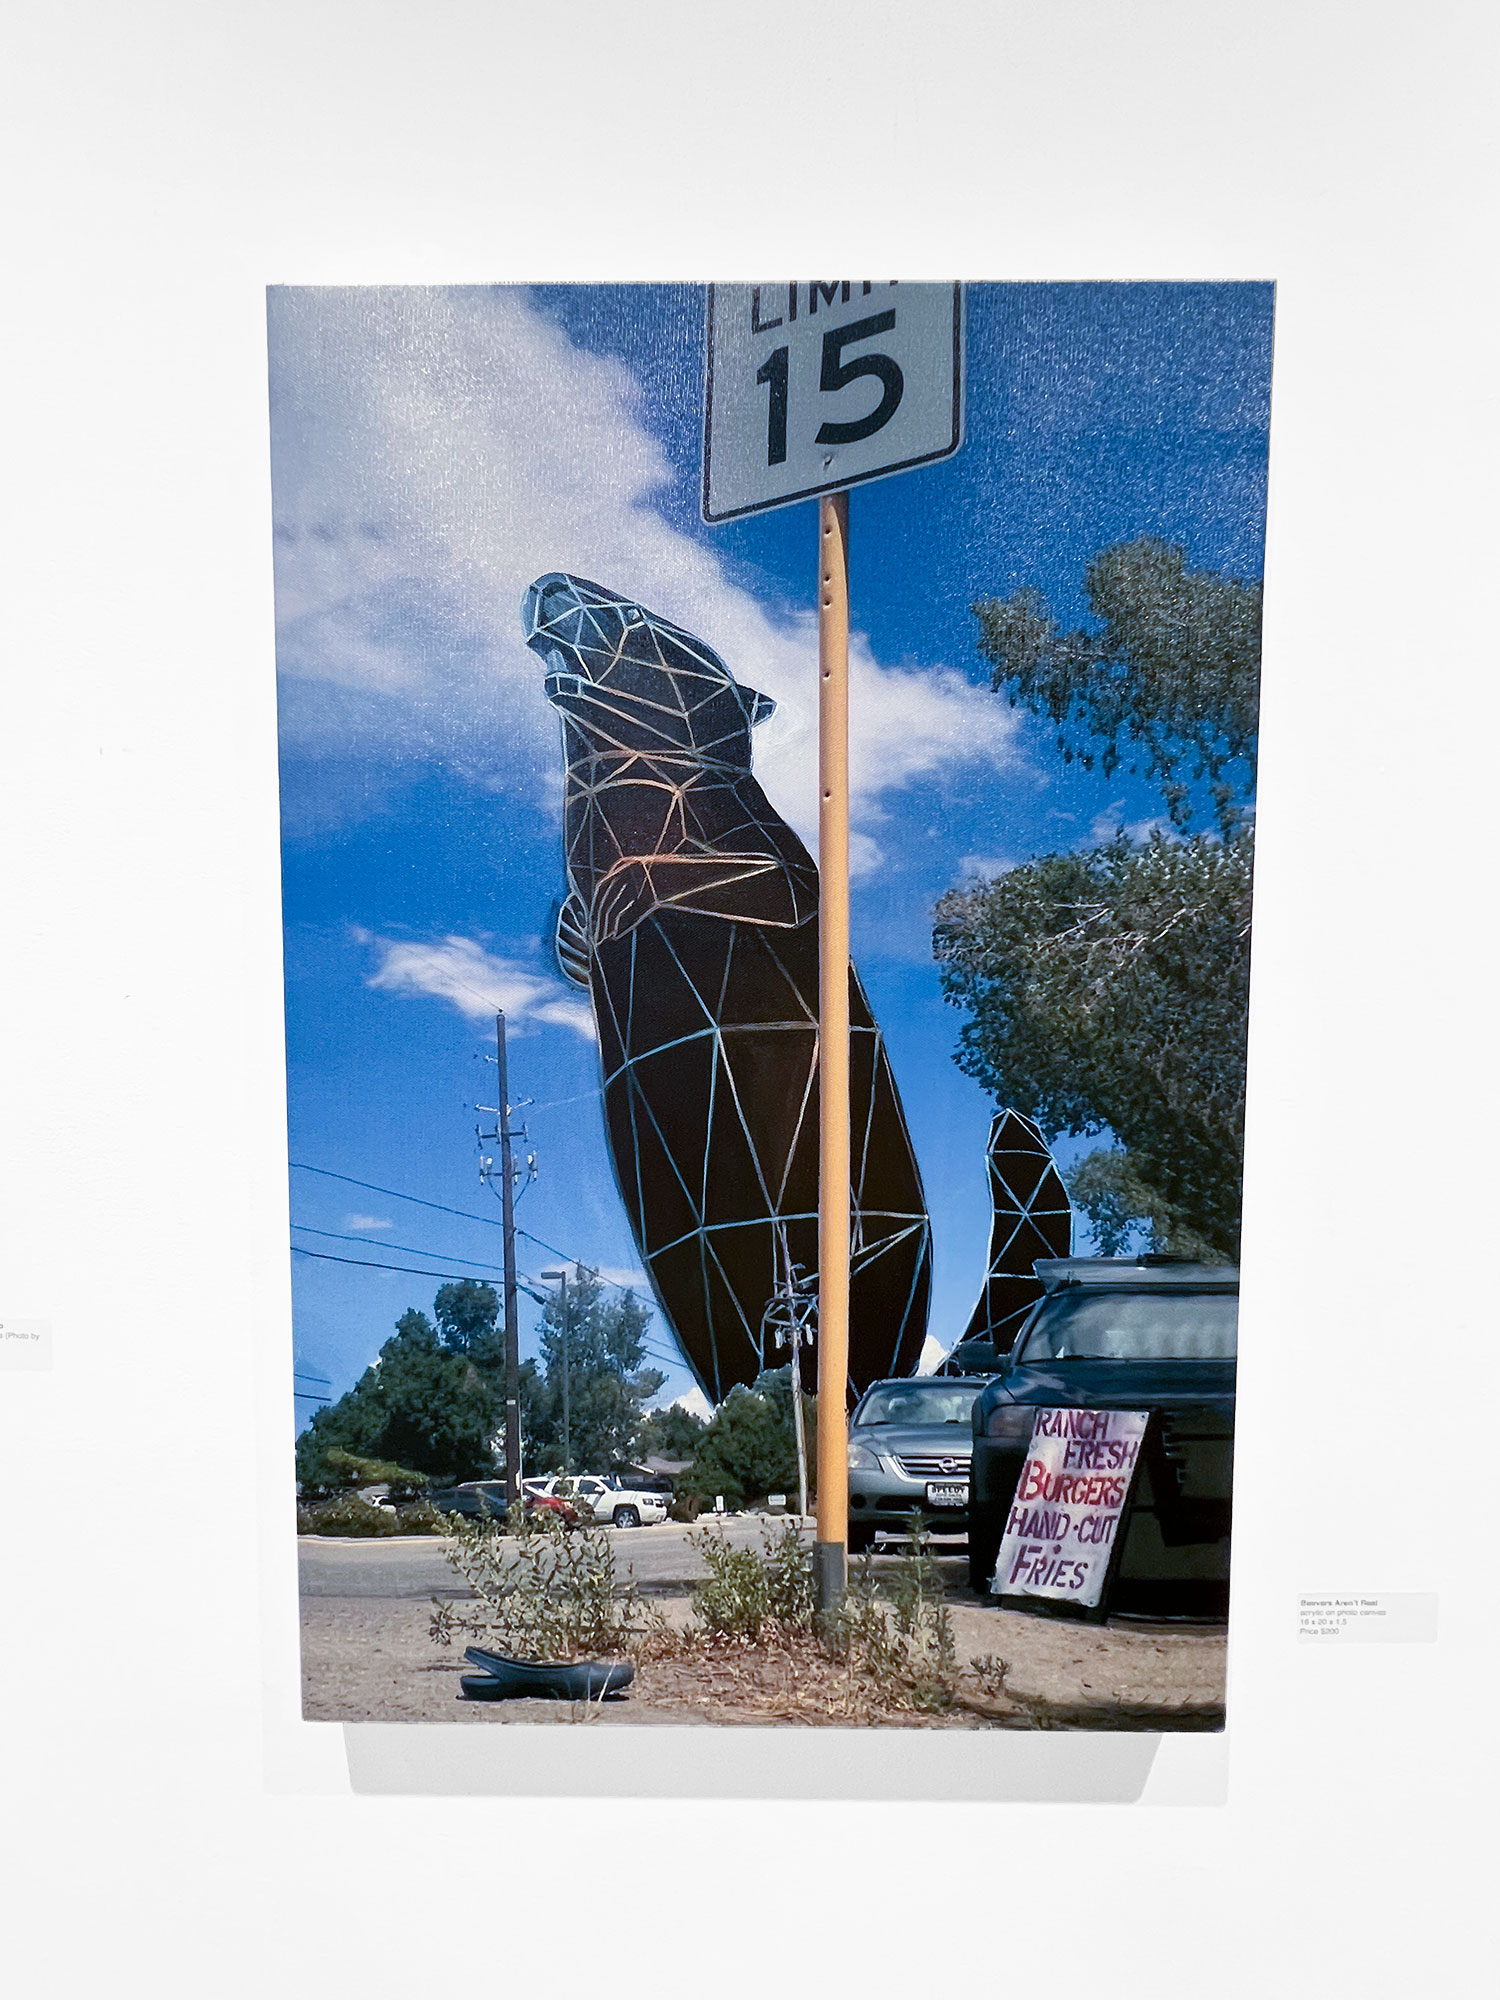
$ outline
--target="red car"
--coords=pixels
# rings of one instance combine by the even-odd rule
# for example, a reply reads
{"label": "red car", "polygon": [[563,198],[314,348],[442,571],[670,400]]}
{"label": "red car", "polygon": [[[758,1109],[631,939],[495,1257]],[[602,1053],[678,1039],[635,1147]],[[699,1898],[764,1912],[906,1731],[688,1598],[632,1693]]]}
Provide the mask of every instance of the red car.
{"label": "red car", "polygon": [[571,1483],[558,1478],[523,1482],[524,1508],[528,1516],[546,1513],[554,1515],[569,1527],[578,1525],[584,1520],[584,1514],[574,1499],[559,1490]]}

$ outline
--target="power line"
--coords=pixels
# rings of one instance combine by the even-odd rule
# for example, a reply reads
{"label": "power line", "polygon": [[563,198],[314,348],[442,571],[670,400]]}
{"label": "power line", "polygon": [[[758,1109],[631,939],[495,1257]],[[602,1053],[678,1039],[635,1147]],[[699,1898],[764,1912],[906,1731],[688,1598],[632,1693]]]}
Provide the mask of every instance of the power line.
{"label": "power line", "polygon": [[[355,1259],[314,1251],[294,1244],[290,1246],[293,1253],[323,1261],[330,1261],[395,1273],[454,1279],[454,1273],[391,1264],[373,1260]],[[669,1357],[645,1347],[643,1351],[652,1359],[681,1369],[684,1365],[681,1357]],[[420,1251],[415,1254],[428,1254]]]}
{"label": "power line", "polygon": [[[453,1273],[391,1264],[370,1260],[354,1259],[306,1249],[294,1244],[290,1246],[292,1253],[314,1259],[402,1274],[415,1275],[459,1281]],[[691,1373],[682,1356],[669,1356],[645,1346],[643,1341],[643,1354],[646,1359],[676,1372]],[[294,1391],[294,1396],[303,1396],[310,1400],[332,1400],[326,1397],[320,1399],[308,1391]]]}
{"label": "power line", "polygon": [[[367,1191],[378,1192],[394,1198],[480,1222],[492,1227],[503,1227],[503,1222],[492,1216],[480,1216],[473,1212],[461,1210],[385,1187],[304,1163],[292,1161],[289,1165],[298,1170],[310,1172],[357,1186]],[[570,1253],[526,1230],[518,1228],[517,1235],[523,1236],[547,1252],[592,1272],[597,1278],[599,1274],[587,1261],[572,1257]],[[618,1281],[600,1278],[600,1282],[621,1290],[637,1290],[635,1286],[622,1284]],[[353,1236],[342,1239],[363,1242],[366,1238]],[[311,1231],[320,1234],[335,1236],[335,1232]],[[414,1254],[445,1254],[420,1251]],[[477,1261],[452,1258],[457,1262]],[[334,1260],[356,1262],[361,1260]],[[293,1225],[300,1228],[307,1227],[303,1225]],[[422,1275],[433,1275],[428,1273],[418,1273]],[[400,1268],[396,1267],[376,1267],[381,1268]],[[309,1252],[302,1254],[317,1254]]]}
{"label": "power line", "polygon": [[579,1095],[541,1103],[530,1103],[527,1108],[537,1112],[566,1107],[587,1101],[599,1103],[601,1094],[597,1089]]}
{"label": "power line", "polygon": [[[457,1282],[474,1282],[449,1272],[397,1265],[374,1260],[354,1259],[316,1251],[291,1244],[291,1253],[324,1261],[331,1261],[368,1268],[405,1274],[444,1278]],[[416,1254],[443,1255],[418,1250]]]}
{"label": "power line", "polygon": [[449,1261],[471,1264],[482,1270],[495,1270],[501,1267],[489,1264],[487,1260],[471,1260],[442,1252],[429,1252],[422,1246],[412,1246],[391,1242],[388,1246],[383,1242],[372,1243],[365,1235],[315,1229],[311,1226],[292,1223],[293,1228],[304,1233],[310,1233],[330,1239],[364,1244],[370,1247],[389,1247],[405,1253],[431,1255],[445,1258]]}
{"label": "power line", "polygon": [[290,1246],[292,1253],[323,1261],[330,1261],[404,1274],[441,1278],[457,1282],[466,1282],[463,1277],[450,1271],[439,1271],[394,1265],[373,1260],[355,1259],[314,1251],[294,1244]]}
{"label": "power line", "polygon": [[[289,1161],[290,1167],[438,1211],[477,1221],[491,1227],[504,1227],[502,1222],[491,1216],[484,1216],[305,1163]],[[322,1260],[407,1274],[460,1280],[460,1274],[337,1256],[292,1245],[293,1253]],[[619,1291],[638,1292],[641,1288],[602,1277],[593,1266],[529,1231],[518,1228],[515,1232],[549,1254],[590,1272],[600,1282]],[[500,1267],[411,1246],[391,1245],[408,1253],[448,1257],[450,1262],[467,1263],[478,1269],[496,1270]],[[307,1225],[293,1224],[296,1229],[335,1240],[367,1243],[364,1237],[314,1229]],[[653,1354],[649,1357],[678,1370],[685,1366],[684,1357]]]}
{"label": "power line", "polygon": [[518,1227],[516,1232],[547,1252],[587,1271],[598,1281],[619,1290],[635,1292],[640,1288],[632,1284],[625,1284],[620,1281],[603,1278],[597,1269],[586,1261],[573,1257],[569,1253],[528,1231]]}
{"label": "power line", "polygon": [[504,1226],[494,1216],[483,1216],[377,1185],[304,1163],[292,1161],[288,1164],[297,1170],[306,1171],[421,1206],[460,1216],[497,1228]]}

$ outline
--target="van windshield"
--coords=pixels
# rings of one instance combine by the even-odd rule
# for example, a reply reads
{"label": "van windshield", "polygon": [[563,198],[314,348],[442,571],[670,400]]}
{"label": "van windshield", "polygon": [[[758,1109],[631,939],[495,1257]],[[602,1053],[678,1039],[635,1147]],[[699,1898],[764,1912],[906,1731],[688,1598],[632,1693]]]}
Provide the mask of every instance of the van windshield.
{"label": "van windshield", "polygon": [[1078,1289],[1057,1295],[1044,1302],[1017,1358],[1024,1364],[1069,1359],[1167,1360],[1234,1360],[1236,1353],[1238,1299],[1235,1294],[1166,1290],[1130,1294]]}

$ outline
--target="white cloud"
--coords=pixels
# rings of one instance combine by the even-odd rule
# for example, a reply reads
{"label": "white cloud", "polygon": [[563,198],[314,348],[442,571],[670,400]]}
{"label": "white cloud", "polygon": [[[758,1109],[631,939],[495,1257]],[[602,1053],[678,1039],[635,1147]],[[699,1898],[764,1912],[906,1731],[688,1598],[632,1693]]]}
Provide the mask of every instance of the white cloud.
{"label": "white cloud", "polygon": [[351,1231],[366,1232],[387,1230],[394,1226],[392,1219],[360,1214],[351,1214],[346,1219],[346,1228]]}
{"label": "white cloud", "polygon": [[993,855],[970,854],[960,857],[957,865],[960,878],[981,877],[988,880],[1011,872],[1018,864],[1012,857]]}
{"label": "white cloud", "polygon": [[517,1027],[528,1022],[566,1026],[591,1041],[595,1036],[592,1012],[586,1001],[570,996],[560,982],[540,975],[523,964],[493,955],[474,939],[451,935],[431,945],[383,938],[357,931],[356,940],[374,947],[380,954],[379,964],[366,983],[373,989],[395,994],[428,996],[445,1000],[470,1021],[490,1020],[497,1010],[505,1013],[508,1026]]}
{"label": "white cloud", "polygon": [[[543,570],[566,569],[630,594],[707,639],[741,680],[775,697],[779,711],[757,734],[756,772],[774,803],[811,844],[816,838],[816,613],[777,616],[727,579],[715,550],[669,526],[652,504],[673,473],[638,415],[638,385],[623,363],[580,351],[517,290],[397,288],[285,290],[272,295],[278,652],[285,683],[283,730],[292,751],[443,761],[477,783],[513,786],[520,766],[540,801],[555,783],[559,731],[542,691],[542,666],[522,644],[518,608],[524,587]],[[857,631],[851,642],[851,775],[859,872],[879,866],[880,797],[916,779],[965,766],[1017,763],[1015,716],[991,695],[948,667],[882,667]]]}
{"label": "white cloud", "polygon": [[714,1413],[714,1407],[700,1388],[694,1385],[671,1403],[668,1407],[680,1408],[692,1415],[698,1416],[706,1421],[711,1419]]}
{"label": "white cloud", "polygon": [[923,1376],[933,1374],[946,1357],[948,1351],[932,1334],[926,1335],[915,1373]]}
{"label": "white cloud", "polygon": [[1090,839],[1093,844],[1104,844],[1122,832],[1135,842],[1144,842],[1154,833],[1159,833],[1170,839],[1180,838],[1169,817],[1158,815],[1127,823],[1122,822],[1120,814],[1123,801],[1117,801],[1093,818],[1090,828]]}
{"label": "white cloud", "polygon": [[[877,872],[885,858],[878,841],[868,834],[854,829],[849,836],[849,868],[851,878],[865,877]],[[809,842],[816,850],[816,840]]]}
{"label": "white cloud", "polygon": [[643,1302],[649,1303],[653,1296],[649,1279],[640,1269],[632,1267],[600,1266],[595,1269],[599,1278],[610,1285],[633,1290]]}

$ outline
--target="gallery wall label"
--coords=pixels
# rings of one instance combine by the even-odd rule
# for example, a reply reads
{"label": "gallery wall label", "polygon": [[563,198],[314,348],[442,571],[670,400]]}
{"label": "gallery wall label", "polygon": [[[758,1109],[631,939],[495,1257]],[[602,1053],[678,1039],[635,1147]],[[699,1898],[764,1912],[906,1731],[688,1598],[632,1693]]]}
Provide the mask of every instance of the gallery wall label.
{"label": "gallery wall label", "polygon": [[845,280],[709,286],[703,513],[708,522],[722,521],[889,475],[949,456],[963,440],[963,304],[961,285]]}
{"label": "gallery wall label", "polygon": [[1031,1443],[1014,1494],[992,1584],[997,1597],[1039,1596],[1091,1608],[1100,1603],[1147,1424],[1147,1413],[1043,1407],[1036,1412]]}

